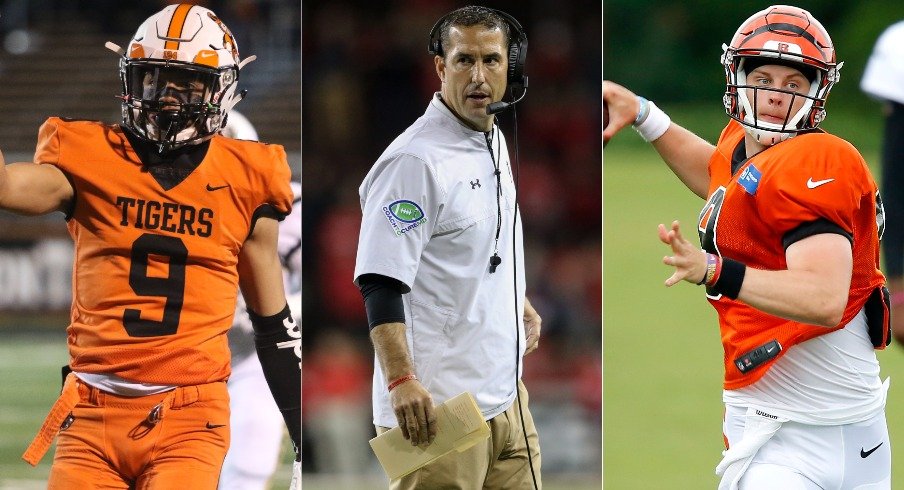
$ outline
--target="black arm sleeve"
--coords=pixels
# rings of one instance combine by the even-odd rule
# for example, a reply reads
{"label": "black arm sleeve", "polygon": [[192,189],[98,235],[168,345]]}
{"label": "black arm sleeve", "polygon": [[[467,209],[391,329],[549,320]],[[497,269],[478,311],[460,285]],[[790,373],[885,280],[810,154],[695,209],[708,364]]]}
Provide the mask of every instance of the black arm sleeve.
{"label": "black arm sleeve", "polygon": [[377,274],[365,274],[359,277],[358,284],[364,300],[370,330],[383,323],[404,323],[405,317],[402,296],[404,285],[397,280],[389,277]]}
{"label": "black arm sleeve", "polygon": [[287,304],[282,311],[272,316],[262,317],[248,308],[248,313],[252,324],[256,349],[267,383],[286,424],[295,449],[296,460],[300,462],[301,400],[301,342],[300,330],[291,314]]}

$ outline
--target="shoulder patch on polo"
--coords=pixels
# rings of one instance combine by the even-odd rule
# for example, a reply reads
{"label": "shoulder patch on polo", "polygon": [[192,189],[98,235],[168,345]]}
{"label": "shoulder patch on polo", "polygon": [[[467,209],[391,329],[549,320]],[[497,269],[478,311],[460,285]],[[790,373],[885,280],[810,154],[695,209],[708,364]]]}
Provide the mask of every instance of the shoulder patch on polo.
{"label": "shoulder patch on polo", "polygon": [[387,205],[382,208],[385,216],[398,237],[416,228],[422,224],[427,222],[427,218],[424,213],[420,205],[410,200],[397,200]]}

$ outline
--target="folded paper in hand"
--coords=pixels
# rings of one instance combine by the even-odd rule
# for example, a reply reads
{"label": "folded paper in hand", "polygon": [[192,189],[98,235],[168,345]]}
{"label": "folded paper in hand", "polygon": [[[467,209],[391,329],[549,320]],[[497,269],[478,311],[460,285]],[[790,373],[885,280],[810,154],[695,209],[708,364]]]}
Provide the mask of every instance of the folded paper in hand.
{"label": "folded paper in hand", "polygon": [[404,438],[400,428],[396,427],[370,440],[370,444],[377,458],[390,478],[395,479],[402,477],[455,450],[462,452],[490,436],[490,429],[470,393],[464,392],[450,399],[435,408],[437,432],[433,443],[429,445],[413,446],[410,441]]}

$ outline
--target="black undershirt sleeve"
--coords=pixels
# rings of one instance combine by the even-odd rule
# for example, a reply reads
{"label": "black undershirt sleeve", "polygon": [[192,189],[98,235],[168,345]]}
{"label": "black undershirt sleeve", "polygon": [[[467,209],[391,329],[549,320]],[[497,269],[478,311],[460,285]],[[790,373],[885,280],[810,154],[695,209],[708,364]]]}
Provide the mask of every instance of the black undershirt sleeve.
{"label": "black undershirt sleeve", "polygon": [[377,274],[364,274],[358,278],[358,284],[364,300],[370,330],[381,324],[388,323],[404,323],[405,319],[404,305],[402,299],[402,292],[407,288],[399,281],[390,277]]}
{"label": "black undershirt sleeve", "polygon": [[848,239],[853,247],[853,236],[835,223],[824,218],[819,218],[817,220],[801,224],[796,228],[786,233],[783,237],[783,246],[786,250],[791,245],[803,239],[814,235],[826,233],[832,233],[841,235]]}

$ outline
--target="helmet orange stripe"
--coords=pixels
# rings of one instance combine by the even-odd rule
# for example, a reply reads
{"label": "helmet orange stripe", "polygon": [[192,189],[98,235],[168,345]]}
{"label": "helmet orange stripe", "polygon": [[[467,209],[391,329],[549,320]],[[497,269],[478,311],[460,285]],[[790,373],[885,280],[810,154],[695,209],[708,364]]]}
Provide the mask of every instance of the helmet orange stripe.
{"label": "helmet orange stripe", "polygon": [[[181,37],[182,32],[187,16],[193,5],[189,4],[180,4],[173,13],[167,32],[167,38],[173,38],[177,39]],[[165,42],[164,50],[177,50],[179,46],[179,41],[171,41],[169,40]]]}

